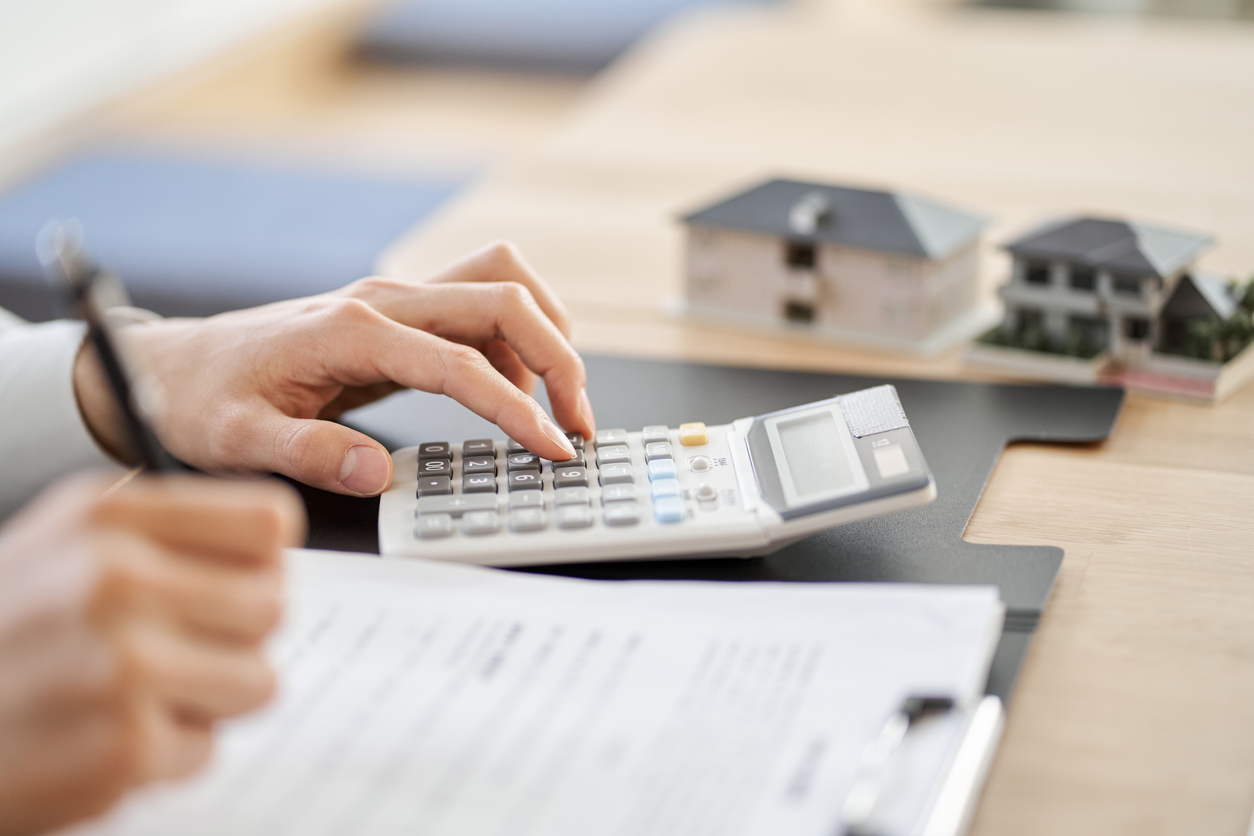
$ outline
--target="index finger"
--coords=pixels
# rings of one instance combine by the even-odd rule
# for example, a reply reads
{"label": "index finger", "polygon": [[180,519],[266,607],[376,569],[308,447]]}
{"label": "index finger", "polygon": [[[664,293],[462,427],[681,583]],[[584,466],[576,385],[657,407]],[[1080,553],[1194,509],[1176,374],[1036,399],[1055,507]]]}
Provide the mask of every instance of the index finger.
{"label": "index finger", "polygon": [[119,527],[144,534],[178,550],[254,563],[278,563],[282,548],[298,546],[303,542],[305,527],[304,510],[294,491],[275,480],[226,480],[202,476],[161,474],[140,477],[98,501],[91,512],[93,521],[102,525]]}

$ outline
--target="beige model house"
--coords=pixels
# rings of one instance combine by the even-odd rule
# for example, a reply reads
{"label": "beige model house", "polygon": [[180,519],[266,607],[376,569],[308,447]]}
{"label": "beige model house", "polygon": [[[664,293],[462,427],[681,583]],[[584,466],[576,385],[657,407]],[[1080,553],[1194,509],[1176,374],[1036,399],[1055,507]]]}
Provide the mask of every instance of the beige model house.
{"label": "beige model house", "polygon": [[766,325],[785,325],[824,337],[884,347],[933,352],[970,336],[990,323],[976,307],[978,249],[984,218],[911,194],[775,179],[687,215],[687,301],[691,312]]}

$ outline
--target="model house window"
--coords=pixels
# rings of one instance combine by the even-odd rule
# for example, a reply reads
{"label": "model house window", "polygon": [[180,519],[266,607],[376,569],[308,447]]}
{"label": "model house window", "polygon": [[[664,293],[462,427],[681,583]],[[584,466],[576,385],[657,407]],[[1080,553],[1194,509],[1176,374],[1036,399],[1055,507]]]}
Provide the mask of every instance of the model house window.
{"label": "model house window", "polygon": [[1096,288],[1096,275],[1093,269],[1085,267],[1073,266],[1070,273],[1070,287],[1074,290],[1086,292],[1093,292]]}
{"label": "model house window", "polygon": [[795,300],[787,300],[784,305],[783,314],[785,320],[798,323],[812,323],[815,319],[816,313],[814,305],[811,303]]}
{"label": "model house window", "polygon": [[1141,277],[1137,276],[1123,275],[1116,274],[1112,278],[1112,286],[1115,293],[1126,295],[1137,296],[1141,295],[1142,289]]}
{"label": "model house window", "polygon": [[1049,285],[1049,266],[1048,262],[1036,260],[1027,260],[1024,264],[1024,276],[1026,283],[1034,285]]}
{"label": "model house window", "polygon": [[791,268],[798,269],[815,269],[817,257],[816,247],[812,242],[790,241],[786,245],[786,251],[785,256],[787,265]]}
{"label": "model house window", "polygon": [[1044,323],[1044,319],[1042,310],[1033,308],[1026,308],[1018,310],[1018,329],[1020,336],[1031,331],[1037,331],[1043,329]]}
{"label": "model house window", "polygon": [[1150,322],[1148,319],[1139,317],[1128,317],[1123,320],[1123,326],[1124,336],[1130,340],[1144,340],[1148,338],[1150,333]]}

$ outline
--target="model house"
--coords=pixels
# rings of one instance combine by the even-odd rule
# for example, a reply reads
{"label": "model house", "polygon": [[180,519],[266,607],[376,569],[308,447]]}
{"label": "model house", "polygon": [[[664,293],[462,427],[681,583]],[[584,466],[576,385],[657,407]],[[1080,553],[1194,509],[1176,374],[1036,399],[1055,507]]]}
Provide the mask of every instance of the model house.
{"label": "model house", "polygon": [[1142,393],[1216,403],[1254,378],[1254,284],[1202,274],[1193,267],[1196,257],[1213,242],[1208,236],[1127,221],[1074,216],[1034,230],[1005,245],[1012,257],[1011,279],[999,289],[1005,304],[1004,322],[967,349],[967,361],[1044,380],[1114,383]]}
{"label": "model house", "polygon": [[1232,299],[1222,303],[1212,281],[1190,275],[1195,258],[1213,242],[1206,236],[1124,221],[1075,216],[1037,229],[1005,245],[1013,259],[1010,281],[999,290],[1005,304],[1004,333],[1021,341],[1021,347],[1060,351],[1088,357],[1103,352],[1128,363],[1143,359],[1166,339],[1178,338],[1185,318],[1226,317],[1232,314]]}
{"label": "model house", "polygon": [[778,179],[757,186],[683,217],[687,230],[687,300],[691,312],[768,325],[787,325],[831,338],[930,352],[972,335],[984,322],[976,310],[978,246],[985,219],[928,199],[896,191],[879,191]]}

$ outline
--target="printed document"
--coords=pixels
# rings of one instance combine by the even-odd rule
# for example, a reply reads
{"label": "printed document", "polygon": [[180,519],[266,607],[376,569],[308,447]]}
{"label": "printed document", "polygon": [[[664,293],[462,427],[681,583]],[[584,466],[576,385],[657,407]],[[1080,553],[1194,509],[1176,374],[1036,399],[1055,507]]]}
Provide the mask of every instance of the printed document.
{"label": "printed document", "polygon": [[583,581],[456,565],[296,551],[290,557],[289,612],[272,648],[282,687],[271,707],[223,727],[213,763],[190,781],[139,792],[107,818],[75,831],[86,834],[263,836],[344,834],[450,836],[724,836],[753,834],[830,836],[864,750],[909,693],[943,694],[967,705],[980,696],[1004,612],[995,588],[903,585]]}

